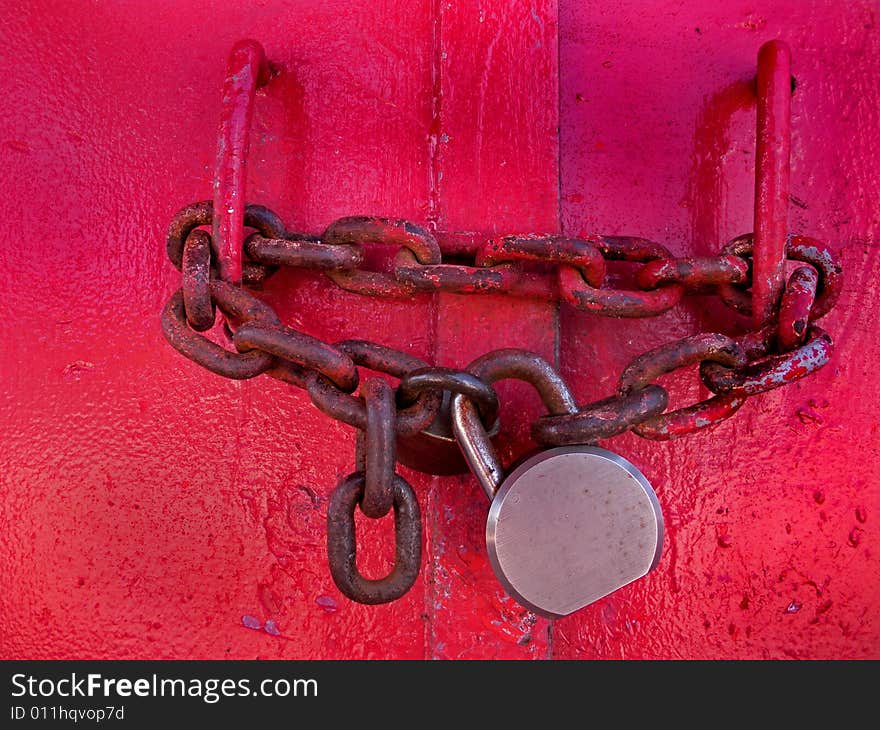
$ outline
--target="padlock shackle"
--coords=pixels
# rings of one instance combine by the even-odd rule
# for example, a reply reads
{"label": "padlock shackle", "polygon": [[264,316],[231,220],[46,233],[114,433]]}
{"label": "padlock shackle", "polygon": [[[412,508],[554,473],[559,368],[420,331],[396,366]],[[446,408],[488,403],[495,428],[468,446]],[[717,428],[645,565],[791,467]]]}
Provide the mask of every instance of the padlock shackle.
{"label": "padlock shackle", "polygon": [[476,479],[491,502],[498,490],[504,477],[504,469],[494,449],[474,403],[463,394],[453,394],[451,405],[452,429],[464,457]]}

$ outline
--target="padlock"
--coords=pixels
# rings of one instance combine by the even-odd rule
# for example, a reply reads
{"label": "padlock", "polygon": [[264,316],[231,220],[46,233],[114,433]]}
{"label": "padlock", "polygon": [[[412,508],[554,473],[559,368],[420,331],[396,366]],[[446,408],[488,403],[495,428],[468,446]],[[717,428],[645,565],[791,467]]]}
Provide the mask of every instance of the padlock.
{"label": "padlock", "polygon": [[424,390],[442,391],[442,403],[432,423],[423,430],[411,436],[400,436],[397,441],[397,458],[400,463],[414,470],[433,475],[447,476],[467,473],[469,468],[453,435],[451,421],[451,397],[456,392],[463,393],[478,403],[481,415],[491,426],[486,433],[490,439],[499,432],[498,407],[497,396],[491,386],[469,373],[440,367],[424,367],[410,372],[401,377],[398,393],[398,398],[401,404],[411,404]]}
{"label": "padlock", "polygon": [[572,613],[649,573],[659,562],[664,534],[663,518],[658,499],[646,477],[631,462],[606,449],[588,445],[566,446],[535,451],[517,462],[505,473],[486,434],[473,403],[458,393],[452,398],[452,426],[462,453],[491,502],[486,529],[487,552],[495,574],[507,593],[523,606],[552,620]]}

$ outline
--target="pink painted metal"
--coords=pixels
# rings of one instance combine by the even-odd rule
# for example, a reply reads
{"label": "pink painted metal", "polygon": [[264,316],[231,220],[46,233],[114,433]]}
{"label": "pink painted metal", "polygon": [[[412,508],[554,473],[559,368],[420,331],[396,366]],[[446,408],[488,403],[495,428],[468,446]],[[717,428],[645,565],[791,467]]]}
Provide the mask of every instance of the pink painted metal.
{"label": "pink painted metal", "polygon": [[235,285],[241,282],[246,195],[247,156],[256,89],[269,81],[269,66],[262,46],[252,39],[236,42],[229,56],[226,76],[223,86],[213,194],[213,206],[214,214],[212,230],[215,249],[218,253],[220,276]]}
{"label": "pink painted metal", "polygon": [[[7,658],[482,658],[641,659],[880,658],[878,393],[865,385],[866,367],[880,356],[875,319],[880,302],[878,232],[880,99],[875,77],[880,58],[876,3],[784,0],[761,7],[722,2],[566,0],[556,3],[298,0],[243,4],[214,30],[203,24],[217,4],[206,0],[89,4],[28,0],[1,18],[0,171],[6,214],[0,217],[0,354],[0,656]],[[835,333],[835,354],[822,370],[793,384],[749,399],[735,417],[702,433],[671,441],[647,441],[626,433],[605,444],[639,466],[654,484],[664,513],[668,539],[656,571],[564,620],[537,621],[500,592],[484,552],[485,497],[470,478],[431,478],[403,469],[422,505],[425,537],[421,574],[403,599],[380,607],[345,601],[327,572],[326,511],[331,490],[354,466],[355,430],[318,412],[304,392],[269,377],[234,382],[207,374],[168,347],[156,315],[181,280],[163,252],[166,224],[184,203],[210,196],[224,60],[236,39],[258,37],[280,69],[253,112],[248,198],[274,209],[292,229],[317,234],[342,215],[394,216],[438,225],[440,247],[473,254],[489,238],[513,233],[630,234],[659,241],[679,257],[715,256],[723,243],[753,227],[755,58],[763,42],[783,37],[792,49],[798,84],[793,122],[790,226],[841,253],[847,286],[821,326]],[[494,347],[528,347],[561,367],[580,404],[609,396],[625,363],[646,349],[699,331],[742,332],[724,304],[689,297],[667,314],[647,320],[610,320],[571,308],[498,296],[417,295],[411,300],[381,300],[340,290],[317,271],[282,271],[258,294],[289,324],[325,341],[370,338],[444,365],[460,365]],[[507,462],[532,447],[528,424],[543,408],[527,384],[502,382],[501,456]],[[384,576],[393,565],[393,518],[358,523],[357,567],[369,578]],[[694,377],[670,382],[671,408],[708,396]]]}
{"label": "pink painted metal", "polygon": [[758,52],[757,91],[757,115],[753,266],[752,281],[752,307],[755,326],[760,327],[767,323],[778,309],[780,297],[785,286],[785,266],[790,180],[791,128],[791,54],[787,44],[777,39],[764,44]]}

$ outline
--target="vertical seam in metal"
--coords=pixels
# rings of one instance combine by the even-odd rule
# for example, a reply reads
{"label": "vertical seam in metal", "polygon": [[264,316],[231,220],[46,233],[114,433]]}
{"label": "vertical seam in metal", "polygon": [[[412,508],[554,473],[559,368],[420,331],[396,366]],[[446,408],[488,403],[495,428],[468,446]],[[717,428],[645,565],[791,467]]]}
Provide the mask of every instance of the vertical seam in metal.
{"label": "vertical seam in metal", "polygon": [[[557,171],[557,229],[560,234],[564,234],[564,226],[562,210],[562,139],[561,135],[562,127],[562,81],[561,77],[562,67],[560,31],[559,5],[558,0],[555,4],[556,22],[556,41],[557,69],[556,73],[557,89],[556,102],[557,110],[556,135],[557,145],[556,157]],[[554,303],[554,332],[553,363],[557,371],[561,370],[562,361],[561,298]],[[554,659],[554,621],[547,621],[547,648],[546,659]]]}
{"label": "vertical seam in metal", "polygon": [[[436,232],[440,219],[439,171],[441,156],[440,152],[442,89],[442,0],[431,0],[430,6],[431,22],[431,79],[432,87],[428,144],[429,185],[428,196],[428,218],[429,230]],[[424,518],[425,522],[426,560],[426,575],[424,595],[424,610],[427,617],[425,632],[425,659],[433,659],[435,642],[434,625],[434,612],[436,583],[433,545],[436,528],[435,496],[440,487],[440,477],[435,475],[430,478]],[[439,317],[439,292],[430,296],[429,315],[431,326],[430,349],[431,362],[437,363],[437,336]]]}

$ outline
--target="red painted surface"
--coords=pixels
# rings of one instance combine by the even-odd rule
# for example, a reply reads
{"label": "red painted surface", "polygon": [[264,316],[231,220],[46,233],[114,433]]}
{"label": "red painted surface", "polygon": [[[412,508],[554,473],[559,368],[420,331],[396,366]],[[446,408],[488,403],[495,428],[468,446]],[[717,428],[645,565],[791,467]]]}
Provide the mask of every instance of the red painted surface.
{"label": "red painted surface", "polygon": [[[874,332],[880,102],[874,78],[880,54],[873,3],[777,3],[770,11],[728,3],[504,2],[364,2],[251,3],[230,14],[224,2],[156,2],[144,7],[30,2],[0,20],[3,61],[0,161],[5,207],[0,222],[0,336],[5,344],[0,404],[0,656],[7,658],[167,657],[366,658],[763,658],[880,658],[877,393],[866,376],[879,353]],[[281,72],[256,98],[248,170],[248,200],[274,208],[291,227],[317,233],[338,216],[361,213],[404,217],[453,231],[633,234],[653,238],[681,256],[713,256],[728,239],[752,228],[755,120],[753,78],[758,47],[777,36],[791,45],[794,76],[790,228],[826,241],[841,254],[848,279],[838,307],[820,323],[836,338],[835,358],[818,375],[748,401],[731,420],[710,431],[665,444],[624,435],[605,444],[635,462],[655,484],[666,519],[668,543],[655,573],[565,620],[533,623],[494,583],[482,543],[486,500],[472,479],[422,477],[405,469],[426,514],[426,558],[416,586],[400,601],[379,608],[349,604],[336,590],[327,571],[324,529],[327,497],[337,479],[353,468],[354,433],[317,412],[304,393],[269,378],[234,383],[204,372],[166,346],[157,317],[180,277],[164,256],[164,228],[184,203],[210,197],[225,63],[234,41],[258,38]],[[445,365],[462,365],[493,346],[527,346],[562,366],[581,402],[609,395],[630,357],[676,337],[719,328],[734,335],[748,325],[712,298],[689,298],[659,319],[615,321],[531,300],[425,294],[412,301],[383,301],[341,291],[318,272],[284,271],[268,282],[263,296],[287,322],[323,339],[371,338]],[[497,443],[505,461],[528,449],[528,421],[541,410],[536,395],[520,384],[501,383],[504,430]],[[359,520],[361,567],[376,576],[388,567],[393,546],[389,521]],[[707,396],[694,372],[672,374],[673,407]],[[225,23],[205,32],[205,19],[222,14]]]}

